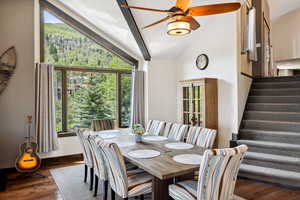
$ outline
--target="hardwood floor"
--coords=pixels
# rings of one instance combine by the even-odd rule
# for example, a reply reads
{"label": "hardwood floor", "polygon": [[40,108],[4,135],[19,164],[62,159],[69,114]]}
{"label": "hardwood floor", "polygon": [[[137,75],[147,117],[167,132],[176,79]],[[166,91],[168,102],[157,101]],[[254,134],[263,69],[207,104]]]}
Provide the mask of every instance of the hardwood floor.
{"label": "hardwood floor", "polygon": [[[43,168],[38,171],[47,176],[47,178],[33,177],[25,179],[11,180],[8,185],[6,191],[0,192],[0,199],[3,200],[62,200],[60,193],[53,179],[50,174],[49,169],[63,167],[67,166],[80,164],[82,162],[72,162],[74,163],[62,164],[53,164]],[[300,200],[300,190],[286,188],[264,183],[254,181],[245,179],[238,179],[235,194],[239,195],[249,200]],[[9,175],[9,179],[14,179],[19,173],[14,173]]]}

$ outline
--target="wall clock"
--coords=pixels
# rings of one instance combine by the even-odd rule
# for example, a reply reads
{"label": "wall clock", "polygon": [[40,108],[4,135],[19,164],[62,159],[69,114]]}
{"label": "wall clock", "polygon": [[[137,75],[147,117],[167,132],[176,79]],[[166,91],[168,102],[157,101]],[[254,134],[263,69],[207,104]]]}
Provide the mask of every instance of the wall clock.
{"label": "wall clock", "polygon": [[205,54],[201,54],[197,57],[196,62],[196,67],[200,70],[205,70],[207,67],[209,63],[209,59],[207,55]]}

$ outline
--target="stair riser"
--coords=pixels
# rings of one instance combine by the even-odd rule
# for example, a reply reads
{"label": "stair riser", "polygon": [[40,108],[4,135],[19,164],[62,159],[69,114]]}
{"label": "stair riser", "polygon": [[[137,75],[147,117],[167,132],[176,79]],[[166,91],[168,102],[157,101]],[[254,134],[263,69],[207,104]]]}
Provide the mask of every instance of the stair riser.
{"label": "stair riser", "polygon": [[258,111],[265,111],[282,112],[300,112],[300,104],[296,105],[289,104],[285,105],[276,105],[254,104],[248,104],[246,108],[247,110]]}
{"label": "stair riser", "polygon": [[293,81],[300,81],[300,77],[299,76],[297,77],[280,77],[268,78],[256,79],[255,78],[254,83],[261,82],[278,82]]}
{"label": "stair riser", "polygon": [[257,166],[265,167],[270,168],[278,169],[282,170],[286,170],[290,171],[299,172],[300,174],[300,164],[297,165],[292,163],[283,163],[272,161],[256,160],[251,158],[247,158],[243,160],[243,163],[246,164]]}
{"label": "stair riser", "polygon": [[268,97],[262,96],[257,96],[253,97],[249,96],[248,101],[250,103],[299,103],[300,101],[300,96],[298,97],[293,97],[279,96],[281,97],[275,96],[277,97],[269,96]]}
{"label": "stair riser", "polygon": [[299,132],[300,135],[300,123],[298,124],[279,123],[274,123],[259,121],[260,122],[256,121],[254,122],[252,121],[243,121],[243,127],[246,129],[266,130],[277,131],[282,131],[295,132]]}
{"label": "stair riser", "polygon": [[260,113],[246,112],[244,116],[245,118],[243,119],[252,120],[260,120],[277,121],[281,121],[296,122],[300,122],[300,113],[298,114],[285,114],[279,113],[281,114],[265,113]]}
{"label": "stair riser", "polygon": [[291,82],[293,83],[288,82],[284,82],[282,83],[274,83],[276,84],[269,83],[265,83],[253,84],[251,88],[254,89],[276,89],[281,88],[279,89],[294,88],[300,88],[300,82]]}
{"label": "stair riser", "polygon": [[252,90],[250,91],[250,95],[257,96],[263,95],[266,96],[289,96],[300,95],[300,89],[291,89],[279,90],[273,89],[275,90],[266,90],[258,89],[256,90]]}
{"label": "stair riser", "polygon": [[284,149],[267,148],[261,147],[252,146],[248,146],[249,148],[249,150],[247,151],[254,152],[270,154],[280,155],[294,157],[300,157],[300,151]]}
{"label": "stair riser", "polygon": [[274,177],[265,176],[253,174],[248,173],[244,172],[240,172],[239,175],[239,177],[243,178],[247,178],[255,180],[262,181],[266,182],[279,184],[288,187],[295,187],[300,188],[300,180],[293,180],[285,179]]}
{"label": "stair riser", "polygon": [[248,133],[244,132],[246,133],[240,133],[240,138],[243,140],[253,140],[266,141],[277,142],[281,142],[291,144],[300,144],[300,135],[299,133],[299,137],[292,137],[281,135],[282,136],[274,135],[255,133]]}

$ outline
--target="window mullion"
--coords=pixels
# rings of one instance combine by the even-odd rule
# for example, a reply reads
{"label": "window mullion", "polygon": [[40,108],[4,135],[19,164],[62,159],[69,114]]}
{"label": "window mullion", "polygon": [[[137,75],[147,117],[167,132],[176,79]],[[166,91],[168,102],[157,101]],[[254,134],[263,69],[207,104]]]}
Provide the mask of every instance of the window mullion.
{"label": "window mullion", "polygon": [[116,97],[117,101],[117,107],[116,111],[117,117],[117,123],[119,128],[123,127],[122,126],[121,119],[122,118],[121,115],[121,74],[119,73],[118,72],[116,77],[117,77],[116,85],[117,83],[117,93]]}
{"label": "window mullion", "polygon": [[62,95],[63,93],[62,100],[62,126],[63,132],[67,132],[67,112],[68,108],[67,110],[68,104],[67,89],[67,85],[68,79],[67,72],[66,70],[62,70]]}

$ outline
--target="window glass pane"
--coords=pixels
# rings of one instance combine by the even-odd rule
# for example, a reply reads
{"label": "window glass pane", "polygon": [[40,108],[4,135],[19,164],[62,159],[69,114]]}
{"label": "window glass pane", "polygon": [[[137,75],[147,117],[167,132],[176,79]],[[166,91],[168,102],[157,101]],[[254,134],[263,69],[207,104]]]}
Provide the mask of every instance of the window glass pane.
{"label": "window glass pane", "polygon": [[44,11],[44,55],[45,63],[61,65],[66,66],[80,66],[100,68],[126,69],[131,70],[132,66],[117,56],[110,52],[82,34],[75,30],[71,27],[61,21],[53,15],[46,11]]}
{"label": "window glass pane", "polygon": [[120,93],[121,99],[121,108],[120,106],[121,112],[121,127],[129,127],[130,120],[131,104],[131,90],[132,78],[131,74],[121,74],[121,95]]}
{"label": "window glass pane", "polygon": [[57,132],[61,132],[62,130],[62,71],[60,70],[56,70],[54,74],[54,90],[55,106],[56,124],[56,130]]}
{"label": "window glass pane", "polygon": [[67,124],[68,130],[72,129],[77,126],[84,128],[89,128],[91,124],[91,119],[101,119],[106,118],[115,119],[116,113],[116,74],[108,73],[82,72],[68,71],[67,75],[68,79],[67,84],[67,89],[68,93],[67,96],[68,100],[67,115]]}

